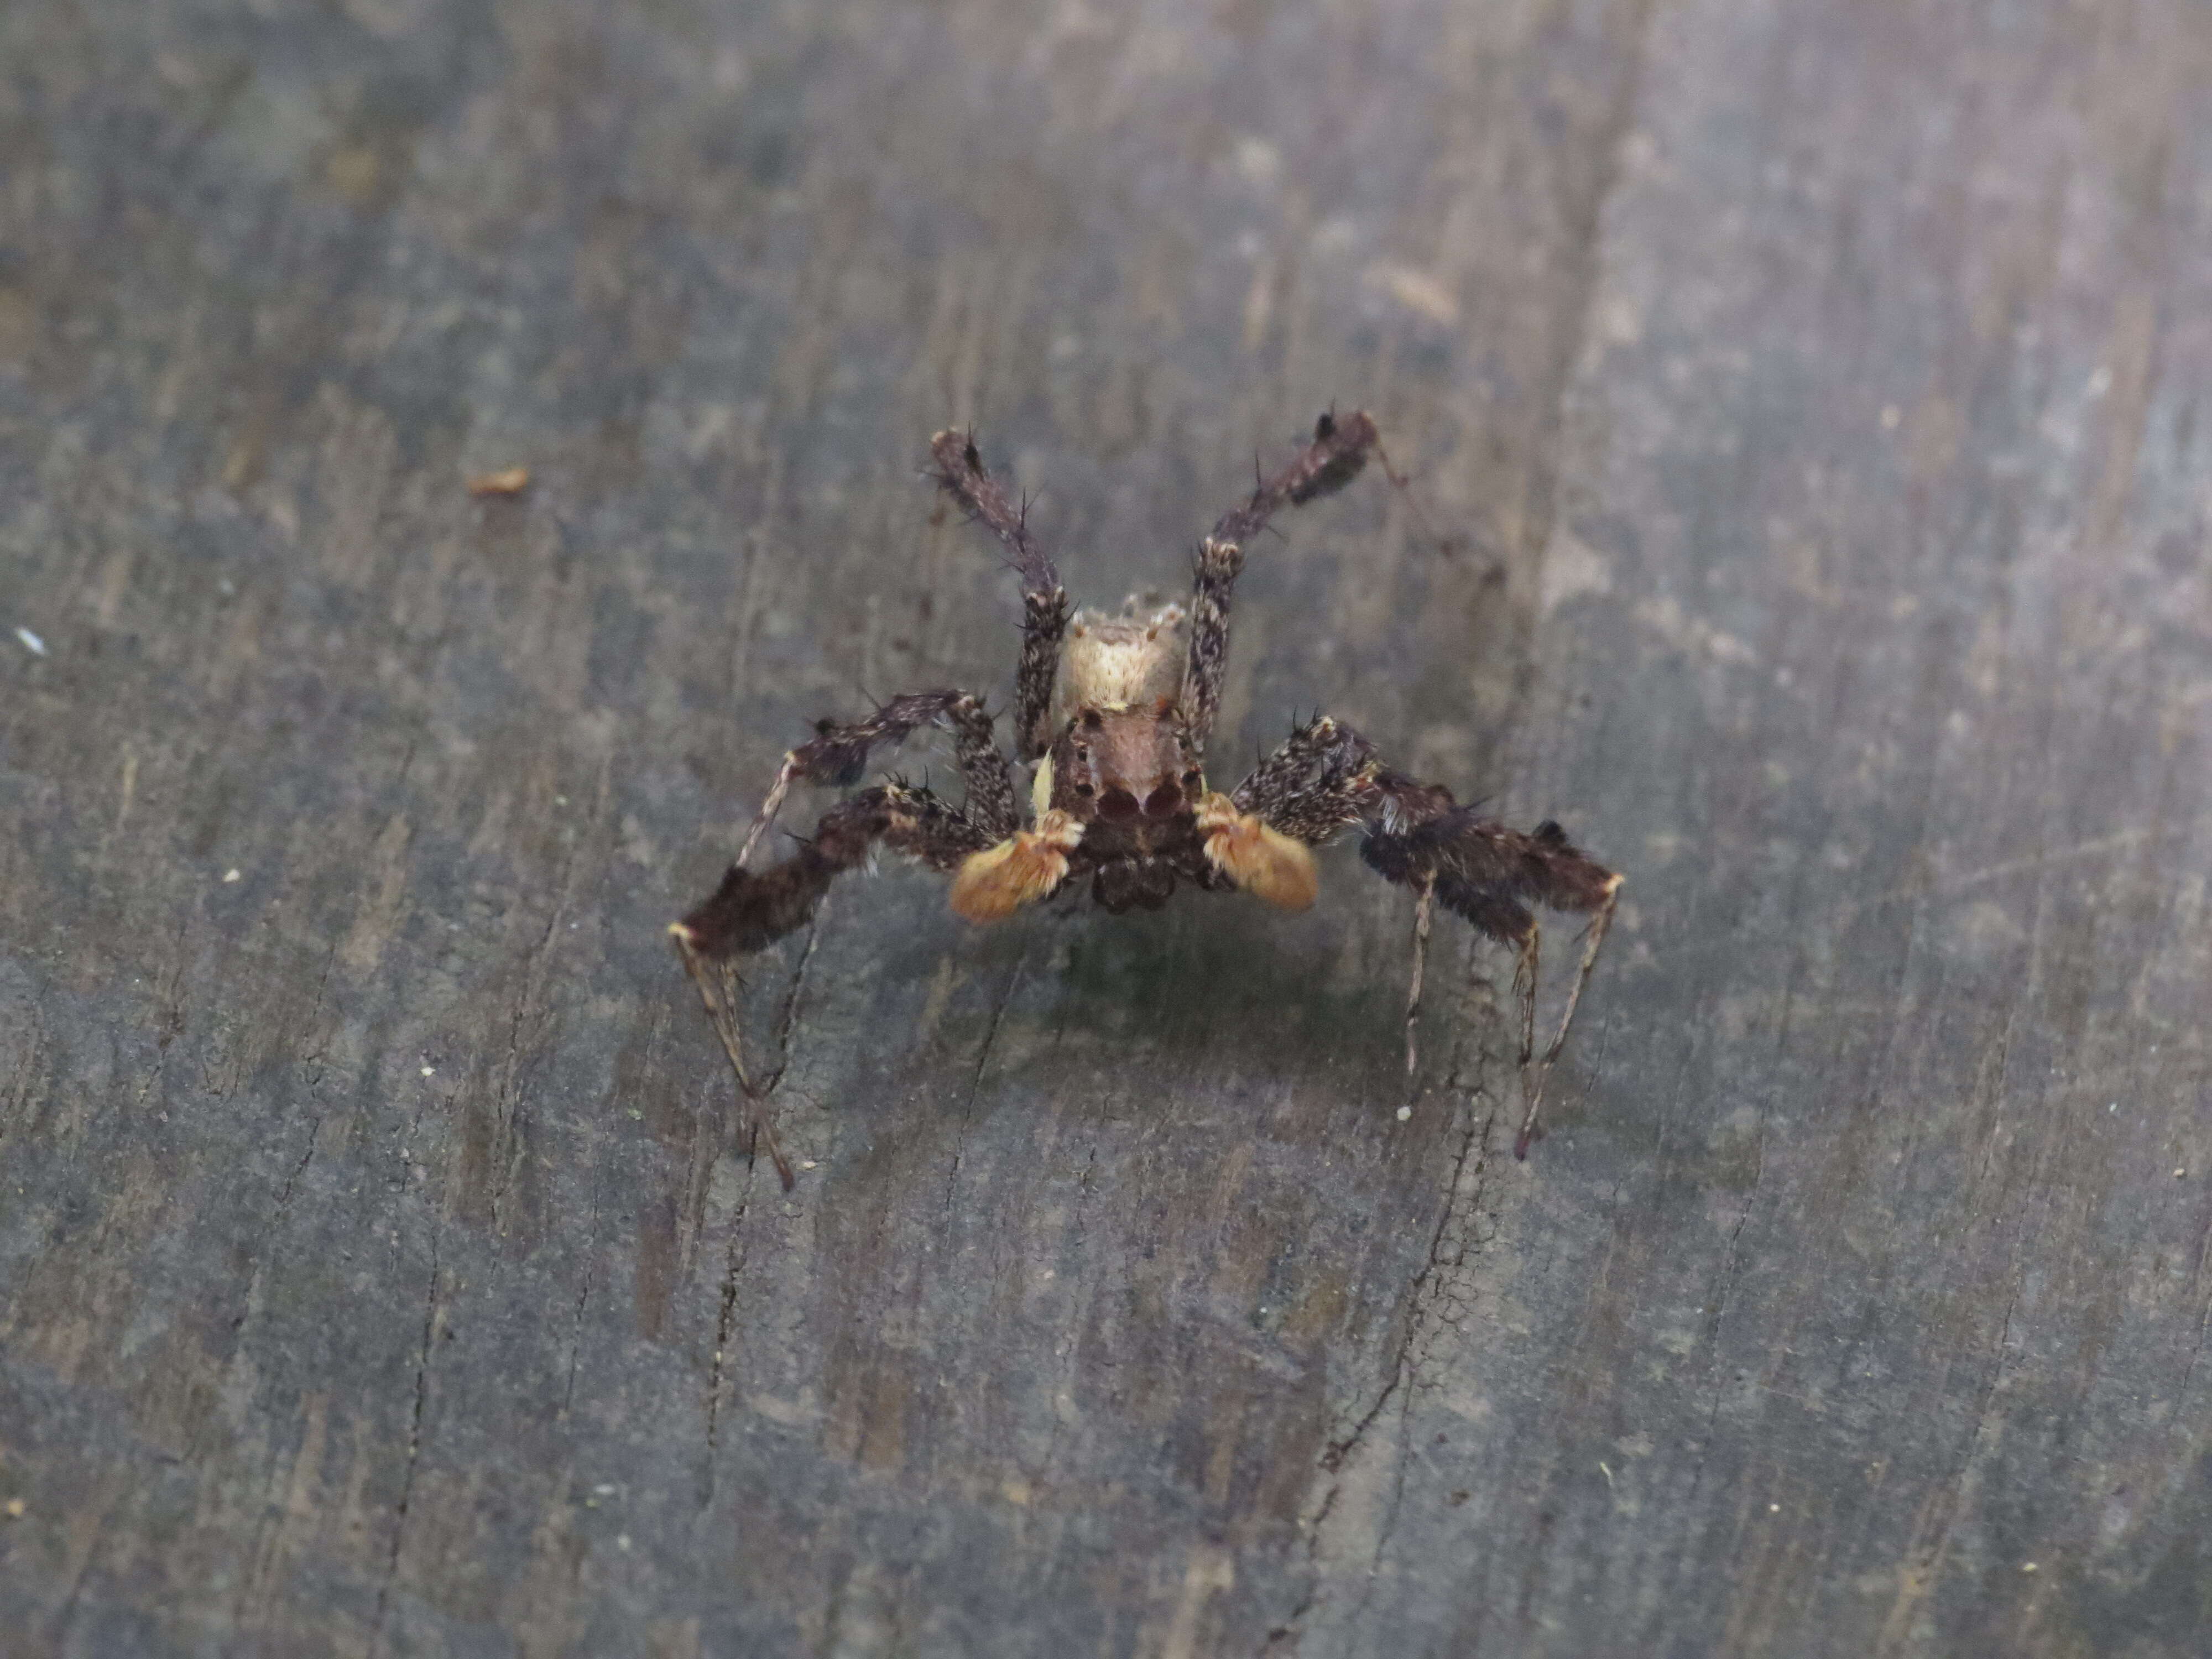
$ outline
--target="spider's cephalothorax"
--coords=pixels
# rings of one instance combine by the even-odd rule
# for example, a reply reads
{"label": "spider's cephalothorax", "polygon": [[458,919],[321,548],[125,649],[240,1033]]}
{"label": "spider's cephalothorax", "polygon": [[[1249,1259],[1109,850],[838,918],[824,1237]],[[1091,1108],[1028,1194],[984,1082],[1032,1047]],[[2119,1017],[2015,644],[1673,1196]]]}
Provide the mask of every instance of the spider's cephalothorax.
{"label": "spider's cephalothorax", "polygon": [[[671,928],[749,1096],[760,1096],[744,1067],[732,1012],[733,963],[806,923],[836,874],[866,862],[878,841],[952,876],[951,908],[972,922],[994,921],[1087,877],[1095,900],[1112,912],[1161,907],[1180,884],[1249,893],[1287,910],[1310,906],[1319,885],[1311,848],[1361,824],[1364,861],[1416,896],[1413,986],[1406,1023],[1409,1075],[1426,939],[1436,903],[1517,950],[1522,1065],[1531,1063],[1540,932],[1531,904],[1593,916],[1577,977],[1532,1085],[1515,1151],[1523,1157],[1535,1129],[1541,1077],[1559,1052],[1612,915],[1621,878],[1575,848],[1553,822],[1525,834],[1480,817],[1440,785],[1423,783],[1384,766],[1366,738],[1324,715],[1307,723],[1226,795],[1209,789],[1202,766],[1225,671],[1230,601],[1247,545],[1277,511],[1338,490],[1381,451],[1375,422],[1364,410],[1340,419],[1324,414],[1302,454],[1220,520],[1199,548],[1191,605],[1072,613],[1052,561],[1029,539],[1023,514],[985,469],[972,438],[944,431],[931,444],[939,485],[1003,541],[1024,583],[1024,623],[1013,714],[1017,758],[1034,768],[1027,814],[980,698],[954,690],[905,695],[857,722],[822,721],[816,738],[789,752],[739,853],[714,894]],[[859,782],[871,751],[926,726],[951,731],[966,793],[957,807],[903,781],[877,783],[835,805],[789,860],[759,872],[745,867],[794,781],[842,786]]]}

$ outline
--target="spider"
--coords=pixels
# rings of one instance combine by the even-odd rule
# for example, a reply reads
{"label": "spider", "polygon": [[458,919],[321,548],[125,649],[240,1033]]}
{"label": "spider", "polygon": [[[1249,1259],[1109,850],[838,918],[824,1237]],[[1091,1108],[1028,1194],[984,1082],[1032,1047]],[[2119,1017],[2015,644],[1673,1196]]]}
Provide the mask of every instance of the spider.
{"label": "spider", "polygon": [[[1382,452],[1376,422],[1364,411],[1320,417],[1303,453],[1219,520],[1198,548],[1191,603],[1145,610],[1133,599],[1117,615],[1073,610],[1052,561],[1029,536],[1024,513],[987,470],[971,434],[939,431],[930,444],[937,484],[1002,542],[1022,582],[1024,614],[1012,718],[1016,758],[1033,769],[1027,815],[981,699],[955,689],[896,696],[864,720],[818,722],[816,736],[787,753],[739,852],[714,892],[670,929],[749,1098],[763,1099],[744,1065],[733,1010],[737,962],[807,923],[836,875],[868,862],[878,842],[951,876],[950,908],[970,923],[997,922],[1087,878],[1094,900],[1110,913],[1161,908],[1182,882],[1209,891],[1242,890],[1285,911],[1305,909],[1319,889],[1313,848],[1358,824],[1364,862],[1414,896],[1413,961],[1404,1036],[1410,1080],[1427,939],[1437,904],[1517,951],[1516,979],[1523,1072],[1533,1056],[1540,932],[1530,905],[1591,915],[1577,980],[1528,1093],[1514,1152],[1523,1158],[1537,1130],[1543,1079],[1560,1050],[1612,917],[1623,878],[1578,850],[1555,821],[1524,833],[1486,818],[1440,784],[1423,782],[1385,765],[1367,738],[1325,714],[1304,723],[1227,794],[1209,787],[1203,765],[1223,690],[1232,592],[1249,545],[1279,510],[1339,491]],[[793,855],[762,872],[746,866],[795,781],[839,787],[860,782],[872,752],[927,726],[950,732],[965,793],[957,806],[904,780],[877,782],[833,805]],[[768,1146],[787,1190],[793,1178],[763,1118],[753,1131]]]}

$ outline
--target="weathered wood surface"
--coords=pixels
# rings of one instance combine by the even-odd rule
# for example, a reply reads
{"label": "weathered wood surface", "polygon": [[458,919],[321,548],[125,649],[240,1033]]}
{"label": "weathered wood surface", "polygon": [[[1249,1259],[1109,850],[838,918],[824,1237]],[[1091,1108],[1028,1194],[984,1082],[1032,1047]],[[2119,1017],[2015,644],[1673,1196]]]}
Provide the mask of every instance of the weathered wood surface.
{"label": "weathered wood surface", "polygon": [[[2212,1119],[2207,1112],[2212,690],[2212,13],[2196,0],[1427,0],[1335,5],[609,7],[360,0],[333,7],[13,3],[0,34],[0,1647],[11,1655],[2185,1655],[2212,1621]],[[1154,919],[1043,915],[969,933],[915,872],[849,884],[757,985],[753,1021],[788,1044],[779,1105],[798,1191],[738,1156],[726,1071],[659,928],[710,884],[783,745],[869,690],[1008,683],[1016,604],[997,557],[915,480],[930,430],[973,418],[1088,599],[1181,581],[1195,532],[1329,400],[1376,409],[1445,549],[1379,483],[1291,517],[1245,577],[1226,727],[1241,753],[1317,704],[1525,823],[1555,813],[1631,883],[1534,1159],[1513,1165],[1501,963],[1445,933],[1415,1114],[1395,1120],[1407,904],[1338,853],[1316,911],[1290,921],[1200,896]],[[469,500],[466,475],[523,462],[536,481],[517,501]]]}

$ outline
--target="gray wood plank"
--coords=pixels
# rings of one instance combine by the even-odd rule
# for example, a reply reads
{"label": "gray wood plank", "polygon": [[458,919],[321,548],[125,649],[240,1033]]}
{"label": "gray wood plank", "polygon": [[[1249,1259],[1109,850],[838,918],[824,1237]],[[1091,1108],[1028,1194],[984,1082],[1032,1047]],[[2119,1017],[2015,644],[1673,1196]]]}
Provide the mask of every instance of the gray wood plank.
{"label": "gray wood plank", "polygon": [[[2212,1613],[2207,1003],[2208,437],[2196,418],[2212,349],[2212,19],[2188,0],[1909,7],[1841,0],[1182,7],[538,7],[33,4],[0,22],[0,1592],[9,1653],[230,1655],[2192,1654]],[[997,556],[917,479],[931,429],[964,421],[1023,484],[1079,598],[1182,586],[1194,537],[1331,401],[1376,409],[1413,494],[1374,484],[1287,517],[1245,574],[1220,765],[1318,706],[1520,822],[1556,815],[1631,883],[1534,1158],[1515,1165],[1505,963],[1445,931],[1414,1094],[1397,1073],[1409,906],[1338,852],[1315,911],[1286,920],[1198,895],[1151,919],[1072,910],[968,931],[914,871],[848,882],[752,986],[750,1025],[788,1060],[776,1102],[797,1191],[743,1157],[727,1073],[660,928],[711,884],[787,743],[869,694],[957,683],[1005,698],[1018,606]],[[465,477],[521,463],[534,481],[515,501],[470,499]]]}

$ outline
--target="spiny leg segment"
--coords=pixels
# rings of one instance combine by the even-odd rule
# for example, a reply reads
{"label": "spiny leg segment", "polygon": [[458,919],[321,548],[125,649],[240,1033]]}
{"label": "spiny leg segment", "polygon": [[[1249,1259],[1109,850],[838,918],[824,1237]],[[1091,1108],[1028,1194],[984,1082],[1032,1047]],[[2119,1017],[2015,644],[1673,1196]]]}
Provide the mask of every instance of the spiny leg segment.
{"label": "spiny leg segment", "polygon": [[1316,423],[1313,439],[1290,465],[1273,477],[1260,480],[1246,501],[1222,516],[1196,556],[1188,660],[1180,705],[1196,750],[1201,756],[1219,707],[1230,638],[1229,613],[1235,583],[1243,566],[1245,547],[1285,505],[1301,505],[1340,489],[1355,478],[1380,445],[1373,418],[1363,410],[1340,419],[1325,413]]}
{"label": "spiny leg segment", "polygon": [[1017,757],[1025,762],[1036,760],[1048,750],[1055,734],[1049,729],[1049,710],[1062,638],[1070,616],[1070,605],[1052,560],[1028,537],[1024,507],[1018,507],[986,469],[971,434],[946,429],[933,435],[931,447],[937,483],[975,519],[994,532],[1006,548],[1023,586],[1024,612],[1022,647],[1018,666],[1014,726]]}
{"label": "spiny leg segment", "polygon": [[[1521,1065],[1534,1067],[1514,1151],[1522,1158],[1536,1134],[1544,1082],[1562,1048],[1613,915],[1623,878],[1574,848],[1559,825],[1549,820],[1527,834],[1484,818],[1440,785],[1424,783],[1382,765],[1370,742],[1325,715],[1310,722],[1260,764],[1230,798],[1236,808],[1302,842],[1320,842],[1356,823],[1367,826],[1360,853],[1371,869],[1419,895],[1414,983],[1407,1018],[1407,1064],[1411,1073],[1425,942],[1420,921],[1432,901],[1462,917],[1485,934],[1516,949],[1516,992],[1521,1016]],[[1534,1000],[1541,934],[1528,904],[1592,916],[1578,971],[1556,1032],[1539,1059],[1534,1053]]]}
{"label": "spiny leg segment", "polygon": [[788,751],[732,867],[744,866],[777,815],[794,780],[832,787],[850,786],[864,774],[870,753],[880,744],[898,743],[925,725],[950,729],[955,736],[955,759],[965,787],[963,813],[980,828],[1001,839],[1019,825],[1018,809],[1010,768],[994,741],[993,720],[977,697],[956,690],[907,694],[892,699],[863,720],[841,723],[825,720],[818,723],[817,738]]}
{"label": "spiny leg segment", "polygon": [[[836,875],[864,862],[878,842],[945,872],[956,870],[969,855],[1014,835],[1020,820],[1008,764],[993,740],[993,722],[978,699],[960,691],[916,693],[893,699],[865,720],[822,723],[815,738],[787,753],[763,807],[714,894],[671,927],[672,936],[728,1056],[741,1092],[753,1106],[752,1133],[767,1147],[787,1190],[793,1180],[762,1109],[766,1092],[747,1070],[737,1020],[738,961],[808,923]],[[900,741],[924,725],[950,727],[966,791],[963,807],[953,807],[927,789],[895,782],[863,790],[830,810],[791,857],[760,873],[744,867],[795,780],[832,786],[856,782],[876,746]]]}

